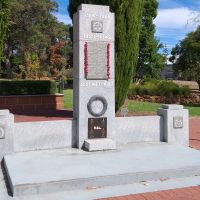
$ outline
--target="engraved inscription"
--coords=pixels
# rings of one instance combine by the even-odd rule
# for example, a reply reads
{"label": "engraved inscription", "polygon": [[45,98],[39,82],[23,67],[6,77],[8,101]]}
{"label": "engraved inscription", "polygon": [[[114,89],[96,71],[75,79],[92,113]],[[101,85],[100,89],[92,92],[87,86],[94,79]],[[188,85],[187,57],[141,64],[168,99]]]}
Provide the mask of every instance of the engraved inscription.
{"label": "engraved inscription", "polygon": [[183,117],[174,117],[173,120],[173,127],[176,128],[183,128]]}
{"label": "engraved inscription", "polygon": [[80,83],[80,86],[83,87],[113,87],[114,85],[114,83],[113,82],[105,81],[101,82],[97,81],[94,81],[90,82],[84,82]]}
{"label": "engraved inscription", "polygon": [[103,22],[101,21],[93,21],[92,20],[91,25],[92,32],[97,33],[103,33]]}
{"label": "engraved inscription", "polygon": [[94,80],[96,79],[103,80],[107,79],[107,44],[105,43],[98,43],[88,42],[88,74],[87,79],[91,79]]}
{"label": "engraved inscription", "polygon": [[107,136],[107,118],[89,118],[88,121],[88,137],[89,139],[100,138],[106,138]]}
{"label": "engraved inscription", "polygon": [[95,34],[85,34],[83,35],[84,39],[91,39],[106,40],[111,40],[111,36],[109,35],[105,35],[101,33],[99,34],[95,33],[97,34],[93,33]]}
{"label": "engraved inscription", "polygon": [[111,16],[108,14],[102,14],[98,13],[100,14],[92,13],[88,13],[87,11],[86,16],[88,18],[96,18],[105,19],[109,19]]}

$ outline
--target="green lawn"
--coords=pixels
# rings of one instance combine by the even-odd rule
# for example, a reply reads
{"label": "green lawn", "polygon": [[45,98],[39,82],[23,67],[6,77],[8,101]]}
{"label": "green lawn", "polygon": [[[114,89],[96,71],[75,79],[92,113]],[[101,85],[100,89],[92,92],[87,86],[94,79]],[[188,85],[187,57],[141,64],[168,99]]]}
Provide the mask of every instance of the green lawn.
{"label": "green lawn", "polygon": [[134,101],[130,101],[128,105],[128,108],[129,112],[156,112],[157,109],[161,107],[161,104],[156,103],[140,102]]}
{"label": "green lawn", "polygon": [[[161,107],[161,104],[157,103],[141,102],[134,101],[130,101],[128,107],[129,112],[154,112],[154,114],[157,110],[157,109]],[[189,111],[190,116],[200,116],[200,105],[196,105],[198,106],[185,106]]]}
{"label": "green lawn", "polygon": [[64,95],[64,107],[67,109],[72,109],[73,105],[73,90],[72,89],[68,89],[63,91]]}
{"label": "green lawn", "polygon": [[[129,112],[143,112],[147,113],[148,112],[152,113],[156,113],[157,109],[161,107],[161,104],[155,103],[144,102],[130,101],[128,105],[128,108]],[[64,90],[64,94],[65,96],[64,101],[64,105],[66,109],[72,109],[73,105],[73,90],[71,89],[67,89],[69,90]],[[196,106],[185,106],[185,108],[189,109],[190,116],[200,116],[200,105]]]}

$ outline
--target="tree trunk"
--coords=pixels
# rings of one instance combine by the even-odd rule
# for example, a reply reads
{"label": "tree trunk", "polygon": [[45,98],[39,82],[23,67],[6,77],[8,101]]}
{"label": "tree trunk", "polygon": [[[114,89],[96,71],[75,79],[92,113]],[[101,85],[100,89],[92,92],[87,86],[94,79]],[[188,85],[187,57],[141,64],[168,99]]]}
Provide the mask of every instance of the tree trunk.
{"label": "tree trunk", "polygon": [[11,61],[12,52],[8,45],[6,43],[5,46],[5,55],[6,59],[5,57],[6,72],[7,78],[10,79],[12,78],[12,74]]}
{"label": "tree trunk", "polygon": [[200,90],[200,80],[197,80],[197,83],[199,87],[199,92]]}
{"label": "tree trunk", "polygon": [[28,56],[29,58],[29,50],[25,48],[24,49],[24,62],[25,70],[24,79],[28,78],[29,76],[29,64],[30,64],[29,60]]}

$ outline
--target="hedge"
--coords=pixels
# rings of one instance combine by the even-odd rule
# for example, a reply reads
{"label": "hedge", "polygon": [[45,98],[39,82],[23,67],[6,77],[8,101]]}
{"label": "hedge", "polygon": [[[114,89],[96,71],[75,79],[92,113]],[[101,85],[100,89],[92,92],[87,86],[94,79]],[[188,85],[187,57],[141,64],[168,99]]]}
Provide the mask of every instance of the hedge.
{"label": "hedge", "polygon": [[4,96],[15,95],[32,95],[51,94],[55,94],[57,90],[56,83],[55,81],[49,80],[0,80],[0,95]]}
{"label": "hedge", "polygon": [[176,84],[171,81],[157,80],[147,80],[149,81],[145,81],[138,85],[132,84],[128,92],[128,96],[135,95],[137,95],[144,96],[142,95],[158,96],[172,97],[173,96],[189,96],[191,92],[191,90],[186,86],[180,86]]}

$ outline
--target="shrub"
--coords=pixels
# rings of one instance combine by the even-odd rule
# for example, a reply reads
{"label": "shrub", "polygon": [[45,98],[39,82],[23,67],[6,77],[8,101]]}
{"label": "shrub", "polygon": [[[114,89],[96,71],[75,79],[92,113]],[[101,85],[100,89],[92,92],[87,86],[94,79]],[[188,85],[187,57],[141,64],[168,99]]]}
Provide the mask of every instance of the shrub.
{"label": "shrub", "polygon": [[0,80],[0,95],[6,95],[4,96],[13,95],[32,95],[49,94],[55,94],[57,90],[56,86],[56,82],[51,80]]}
{"label": "shrub", "polygon": [[191,91],[187,86],[179,86],[176,84],[170,81],[159,80],[151,79],[147,79],[149,80],[144,80],[140,85],[132,84],[129,90],[128,95],[137,95],[144,96],[142,95],[159,96],[163,96],[168,97],[177,96],[179,95],[186,96],[190,95]]}

